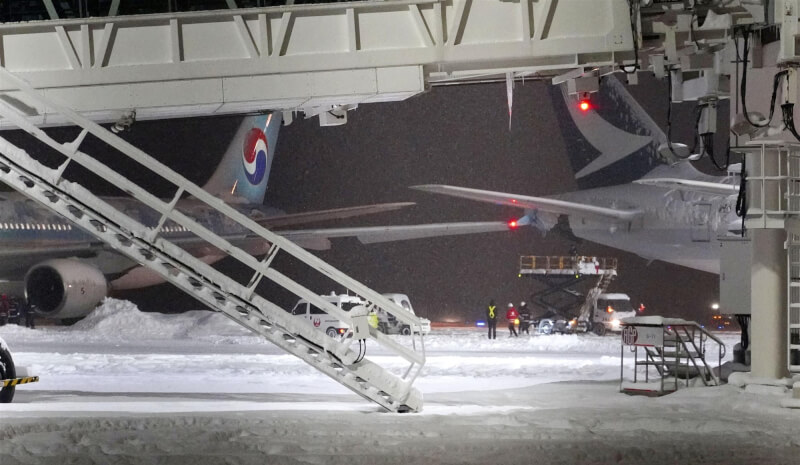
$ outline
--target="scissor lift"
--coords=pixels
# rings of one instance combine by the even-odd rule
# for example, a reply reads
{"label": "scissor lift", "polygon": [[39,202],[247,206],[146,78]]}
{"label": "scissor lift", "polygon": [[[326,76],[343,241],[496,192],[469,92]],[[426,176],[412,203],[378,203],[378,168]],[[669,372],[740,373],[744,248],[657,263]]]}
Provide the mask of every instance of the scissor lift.
{"label": "scissor lift", "polygon": [[[617,259],[591,256],[521,256],[519,266],[519,276],[533,278],[545,285],[545,288],[532,294],[531,299],[533,303],[547,310],[551,310],[559,314],[571,314],[577,309],[581,308],[581,315],[588,301],[605,291],[617,273]],[[597,280],[595,285],[586,295],[578,290],[586,280]]]}

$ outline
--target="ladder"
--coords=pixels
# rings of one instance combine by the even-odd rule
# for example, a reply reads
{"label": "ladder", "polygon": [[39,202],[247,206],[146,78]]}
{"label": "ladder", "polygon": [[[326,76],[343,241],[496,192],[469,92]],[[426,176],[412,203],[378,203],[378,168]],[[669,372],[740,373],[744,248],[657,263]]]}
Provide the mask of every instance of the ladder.
{"label": "ladder", "polygon": [[[307,363],[357,394],[392,412],[421,411],[423,395],[412,386],[425,364],[424,343],[422,333],[395,340],[370,327],[366,336],[354,337],[352,329],[344,335],[332,337],[295,317],[263,296],[258,289],[264,278],[354,327],[352,316],[273,267],[272,262],[281,251],[290,260],[320,274],[351,294],[361,296],[370,308],[386,310],[411,327],[421,325],[417,317],[286,239],[268,231],[246,216],[115,135],[41,93],[1,66],[0,76],[43,108],[56,112],[83,129],[73,142],[59,143],[27,120],[24,109],[16,108],[11,99],[0,101],[0,115],[64,156],[65,160],[55,168],[45,166],[0,136],[0,181],[65,217],[115,250],[158,273],[165,279],[204,303]],[[79,149],[87,134],[91,134],[138,163],[140,168],[169,183],[176,193],[165,201]],[[75,163],[93,172],[160,215],[156,225],[146,225],[110,204],[83,186],[64,178],[65,168]],[[192,232],[201,241],[235,259],[253,273],[248,280],[242,281],[215,269],[162,235],[162,229],[168,221]],[[241,237],[269,247],[266,256],[257,257],[212,231],[175,207],[180,199],[189,194],[241,229]],[[401,363],[386,362],[390,369],[366,358],[366,342],[373,340],[390,354],[403,359]]]}
{"label": "ladder", "polygon": [[787,244],[787,264],[788,330],[788,368],[791,373],[796,373],[800,372],[800,235],[788,231]]}
{"label": "ladder", "polygon": [[615,269],[611,269],[602,274],[598,280],[594,288],[593,288],[587,293],[586,298],[581,307],[579,312],[578,321],[590,321],[591,317],[591,313],[594,308],[594,305],[600,295],[606,291],[617,274]]}

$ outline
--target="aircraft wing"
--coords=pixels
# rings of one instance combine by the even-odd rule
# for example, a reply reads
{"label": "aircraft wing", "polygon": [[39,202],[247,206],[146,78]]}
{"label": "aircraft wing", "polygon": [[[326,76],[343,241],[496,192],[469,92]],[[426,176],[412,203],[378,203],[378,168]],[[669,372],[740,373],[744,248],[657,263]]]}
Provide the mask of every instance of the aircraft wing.
{"label": "aircraft wing", "polygon": [[630,222],[643,214],[642,210],[623,210],[573,202],[550,198],[528,196],[506,193],[445,185],[420,185],[411,187],[418,190],[502,205],[567,215],[574,215],[590,219],[619,222]]}
{"label": "aircraft wing", "polygon": [[492,222],[464,222],[393,226],[359,227],[319,229],[311,229],[292,231],[276,231],[276,233],[290,240],[307,249],[322,250],[328,249],[331,245],[329,239],[345,237],[355,237],[364,244],[416,239],[434,237],[504,231],[513,229],[508,223],[500,221]]}
{"label": "aircraft wing", "polygon": [[265,228],[269,229],[313,222],[347,218],[358,216],[392,211],[414,205],[414,202],[398,202],[394,203],[389,203],[366,205],[333,209],[298,213],[275,216],[255,216],[251,218]]}
{"label": "aircraft wing", "polygon": [[739,190],[739,185],[725,184],[712,182],[688,180],[673,178],[653,178],[651,179],[641,179],[632,182],[637,184],[648,185],[673,189],[675,190],[722,196],[736,195]]}

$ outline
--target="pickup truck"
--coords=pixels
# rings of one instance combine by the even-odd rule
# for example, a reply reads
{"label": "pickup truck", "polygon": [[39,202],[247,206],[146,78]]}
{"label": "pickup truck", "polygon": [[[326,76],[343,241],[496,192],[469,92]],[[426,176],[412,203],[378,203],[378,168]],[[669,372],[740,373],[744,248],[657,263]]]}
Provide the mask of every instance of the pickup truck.
{"label": "pickup truck", "polygon": [[[431,325],[430,320],[423,318],[419,318],[421,325],[412,327],[399,321],[395,316],[381,309],[378,313],[379,323],[379,329],[386,334],[396,334],[409,335],[413,332],[425,335],[431,331]],[[409,311],[410,313],[415,314],[413,308],[407,295],[398,293],[386,293],[382,295],[394,303]]]}

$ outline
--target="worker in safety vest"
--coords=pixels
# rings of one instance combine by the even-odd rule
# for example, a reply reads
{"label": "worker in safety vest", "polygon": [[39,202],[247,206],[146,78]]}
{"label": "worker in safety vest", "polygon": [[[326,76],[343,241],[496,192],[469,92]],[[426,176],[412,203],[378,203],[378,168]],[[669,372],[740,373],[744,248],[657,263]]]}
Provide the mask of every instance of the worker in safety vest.
{"label": "worker in safety vest", "polygon": [[486,314],[487,323],[488,331],[488,339],[496,339],[497,317],[498,312],[493,298],[489,303]]}
{"label": "worker in safety vest", "polygon": [[377,313],[373,307],[369,312],[368,317],[368,322],[370,326],[377,329],[379,325],[379,318]]}
{"label": "worker in safety vest", "polygon": [[508,321],[508,325],[510,333],[509,337],[518,337],[516,329],[516,325],[519,321],[519,315],[516,309],[514,308],[513,303],[509,303],[507,312],[506,317]]}
{"label": "worker in safety vest", "polygon": [[531,317],[530,309],[528,307],[525,301],[522,301],[519,308],[519,312],[520,324],[519,333],[521,334],[524,332],[530,334],[529,330]]}

